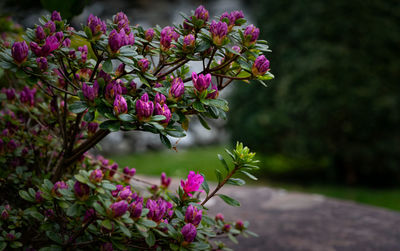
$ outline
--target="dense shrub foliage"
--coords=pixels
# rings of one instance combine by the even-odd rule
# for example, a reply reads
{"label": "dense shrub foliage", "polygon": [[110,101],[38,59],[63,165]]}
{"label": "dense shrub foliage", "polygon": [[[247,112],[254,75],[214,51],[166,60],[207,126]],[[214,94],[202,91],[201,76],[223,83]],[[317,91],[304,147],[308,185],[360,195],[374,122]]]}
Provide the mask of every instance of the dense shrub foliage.
{"label": "dense shrub foliage", "polygon": [[255,3],[258,23],[262,28],[261,36],[267,36],[275,49],[270,58],[274,61],[273,70],[279,77],[264,90],[255,86],[244,89],[237,89],[232,99],[232,108],[235,112],[229,120],[235,140],[246,140],[250,146],[276,157],[271,160],[268,170],[276,174],[285,175],[298,180],[329,181],[380,185],[399,184],[400,178],[400,149],[398,145],[400,137],[400,115],[399,110],[400,90],[398,85],[400,60],[397,55],[400,32],[398,28],[399,6],[397,1],[335,1],[331,2],[311,1],[265,1]]}
{"label": "dense shrub foliage", "polygon": [[[234,223],[226,221],[221,214],[214,218],[207,215],[206,203],[215,195],[231,206],[241,205],[235,199],[218,192],[226,184],[241,186],[246,181],[232,177],[239,172],[253,179],[252,171],[258,168],[249,149],[238,143],[230,155],[232,164],[219,157],[226,171],[216,170],[218,182],[214,189],[210,189],[203,175],[191,171],[175,193],[169,190],[171,179],[162,174],[160,186],[135,177],[136,169],[127,167],[119,168],[117,164],[101,156],[94,156],[87,152],[112,131],[143,131],[159,134],[161,142],[172,149],[169,137],[184,137],[191,118],[197,117],[205,127],[209,128],[205,119],[225,118],[229,107],[225,100],[218,98],[220,92],[234,80],[266,80],[274,77],[269,72],[269,62],[262,53],[268,51],[265,40],[258,40],[259,29],[252,25],[242,27],[246,22],[241,11],[223,14],[210,22],[208,11],[201,5],[189,17],[183,14],[184,23],[173,27],[156,27],[145,30],[139,26],[131,26],[127,16],[122,11],[106,22],[91,14],[82,31],[76,31],[55,11],[49,17],[43,17],[34,29],[27,29],[22,39],[15,35],[2,36],[0,58],[3,90],[0,96],[1,108],[0,165],[0,213],[0,250],[23,247],[34,250],[141,249],[156,250],[215,250],[226,249],[220,238],[225,236],[236,242],[236,234],[255,235],[247,229],[248,223],[238,220]],[[190,72],[189,61],[200,61],[204,67],[200,72]],[[133,185],[133,179],[145,186]]]}

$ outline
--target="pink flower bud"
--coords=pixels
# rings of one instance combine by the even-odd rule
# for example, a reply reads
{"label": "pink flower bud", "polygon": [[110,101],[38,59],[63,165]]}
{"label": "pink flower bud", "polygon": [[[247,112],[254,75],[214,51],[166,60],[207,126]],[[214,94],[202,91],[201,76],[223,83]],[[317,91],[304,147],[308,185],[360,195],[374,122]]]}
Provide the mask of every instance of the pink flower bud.
{"label": "pink flower bud", "polygon": [[153,40],[155,34],[154,29],[150,28],[146,30],[145,33],[145,39],[150,42]]}
{"label": "pink flower bud", "polygon": [[245,45],[248,46],[255,43],[257,40],[260,32],[258,28],[251,24],[252,25],[247,26],[244,32]]}
{"label": "pink flower bud", "polygon": [[102,181],[104,175],[102,171],[99,169],[97,169],[92,171],[89,177],[89,180],[93,183],[97,183]]}
{"label": "pink flower bud", "polygon": [[182,228],[181,232],[183,236],[185,241],[188,242],[193,242],[197,234],[197,232],[196,228],[193,224],[189,223]]}
{"label": "pink flower bud", "polygon": [[192,205],[189,205],[186,210],[185,217],[185,222],[190,223],[191,223],[196,226],[199,224],[200,224],[202,217],[202,210],[197,209],[197,208]]}
{"label": "pink flower bud", "polygon": [[220,46],[223,44],[224,40],[227,35],[228,31],[228,27],[226,23],[221,21],[217,23],[217,22],[213,20],[210,26],[210,31],[215,45]]}
{"label": "pink flower bud", "polygon": [[201,5],[195,10],[194,16],[198,19],[200,19],[204,21],[205,22],[207,22],[209,17],[209,13],[207,9],[205,9],[205,7]]}
{"label": "pink flower bud", "polygon": [[14,42],[11,49],[12,56],[16,63],[19,64],[25,62],[28,56],[28,51],[29,49],[25,41],[21,41],[23,42]]}
{"label": "pink flower bud", "polygon": [[180,98],[184,93],[185,89],[184,84],[181,78],[178,77],[173,80],[171,86],[169,93],[172,98]]}
{"label": "pink flower bud", "polygon": [[254,63],[252,69],[252,73],[256,76],[261,76],[263,75],[269,70],[270,64],[269,60],[263,55],[262,55],[258,57],[257,58]]}
{"label": "pink flower bud", "polygon": [[122,201],[116,202],[110,205],[111,213],[112,217],[115,218],[116,218],[120,217],[126,213],[129,205],[125,200],[120,200]]}
{"label": "pink flower bud", "polygon": [[53,11],[51,16],[51,20],[54,21],[62,21],[60,13],[56,11]]}
{"label": "pink flower bud", "polygon": [[117,95],[115,98],[113,106],[114,106],[114,112],[116,116],[120,115],[121,114],[126,113],[128,112],[127,103],[125,99],[122,95]]}
{"label": "pink flower bud", "polygon": [[161,105],[160,103],[156,103],[155,110],[155,114],[158,115],[162,115],[166,117],[166,119],[162,121],[159,122],[162,124],[168,124],[172,116],[171,112],[167,105],[165,104]]}
{"label": "pink flower bud", "polygon": [[186,181],[182,180],[181,181],[181,186],[184,192],[191,197],[192,196],[194,195],[190,194],[199,190],[204,180],[204,178],[202,175],[198,174],[197,175],[194,171],[190,171],[188,177]]}
{"label": "pink flower bud", "polygon": [[142,58],[144,59],[140,59],[138,62],[138,65],[142,72],[146,72],[149,68],[149,60],[145,58]]}
{"label": "pink flower bud", "polygon": [[90,187],[87,185],[78,181],[76,181],[74,185],[74,191],[76,196],[79,200],[83,201],[87,200],[90,194]]}
{"label": "pink flower bud", "polygon": [[169,177],[167,178],[166,174],[163,172],[161,175],[161,186],[165,188],[168,188],[171,182],[171,178]]}

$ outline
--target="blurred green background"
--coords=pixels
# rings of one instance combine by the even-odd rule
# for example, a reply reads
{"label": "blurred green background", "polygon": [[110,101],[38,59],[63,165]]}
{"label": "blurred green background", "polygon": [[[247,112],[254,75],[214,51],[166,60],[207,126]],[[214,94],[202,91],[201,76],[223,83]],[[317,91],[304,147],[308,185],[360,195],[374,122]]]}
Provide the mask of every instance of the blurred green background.
{"label": "blurred green background", "polygon": [[[276,78],[268,83],[267,89],[256,83],[249,85],[237,82],[229,98],[231,108],[227,126],[232,139],[225,146],[233,145],[238,139],[255,151],[262,164],[258,174],[262,181],[253,184],[263,184],[294,190],[315,193],[400,210],[400,38],[400,2],[393,0],[344,0],[328,1],[252,0],[240,2],[247,8],[252,20],[261,30],[261,38],[269,41],[272,52],[265,56],[271,61],[271,70]],[[128,165],[137,169],[139,174],[158,175],[163,171],[172,176],[183,177],[191,170],[202,171],[209,179],[214,179],[214,169],[221,166],[215,154],[224,152],[222,146],[210,146],[203,148],[191,148],[175,151],[160,151],[110,156],[122,166]],[[86,8],[93,9],[94,1],[13,1],[5,0],[2,4],[3,10],[17,18],[25,15],[21,8],[42,13],[44,8],[61,10],[63,17],[70,18],[81,13]],[[212,8],[213,1],[200,1],[208,8]],[[129,7],[140,6],[141,1],[131,1]],[[189,1],[194,7],[201,2]],[[180,1],[164,1],[170,4],[176,4]]]}

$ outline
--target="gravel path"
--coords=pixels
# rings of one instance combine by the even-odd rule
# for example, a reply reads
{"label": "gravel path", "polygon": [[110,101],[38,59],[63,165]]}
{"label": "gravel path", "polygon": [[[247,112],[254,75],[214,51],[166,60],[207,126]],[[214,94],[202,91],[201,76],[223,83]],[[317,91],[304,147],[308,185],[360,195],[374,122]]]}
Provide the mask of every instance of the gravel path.
{"label": "gravel path", "polygon": [[[227,205],[218,198],[213,198],[206,204],[210,209],[209,214],[214,215],[219,212],[223,212],[226,220],[232,220],[241,219],[250,221],[250,230],[259,234],[259,238],[239,238],[239,245],[230,245],[236,250],[254,251],[258,250],[287,251],[332,251],[336,250],[351,251],[368,251],[373,250],[386,251],[393,251],[400,250],[400,213],[370,206],[362,205],[356,203],[328,198],[318,195],[297,193],[265,187],[240,187],[228,186],[223,188],[223,193],[231,196],[240,201],[241,207],[236,208]],[[178,186],[178,180],[173,180],[173,187]],[[226,243],[231,242],[227,239]]]}

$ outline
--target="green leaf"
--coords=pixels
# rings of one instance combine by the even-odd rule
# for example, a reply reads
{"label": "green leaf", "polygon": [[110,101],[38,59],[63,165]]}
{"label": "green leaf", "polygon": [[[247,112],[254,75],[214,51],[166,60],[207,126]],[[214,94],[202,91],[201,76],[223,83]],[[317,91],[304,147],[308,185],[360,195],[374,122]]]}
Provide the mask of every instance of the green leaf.
{"label": "green leaf", "polygon": [[2,251],[6,248],[7,244],[6,242],[0,242],[0,251]]}
{"label": "green leaf", "polygon": [[119,224],[120,229],[124,234],[125,235],[130,238],[131,236],[131,234],[129,230],[125,225],[121,224],[120,226]]}
{"label": "green leaf", "polygon": [[222,179],[222,175],[221,172],[217,169],[215,169],[215,173],[219,184],[221,183],[223,178]]}
{"label": "green leaf", "polygon": [[229,167],[226,162],[222,155],[218,154],[218,157],[221,162],[228,173],[229,173],[230,170]]}
{"label": "green leaf", "polygon": [[156,121],[154,122],[166,120],[166,117],[163,115],[155,115],[151,117],[151,121]]}
{"label": "green leaf", "polygon": [[144,226],[152,228],[157,226],[157,223],[151,220],[146,219],[142,219],[141,221],[140,219],[140,224],[144,225]]}
{"label": "green leaf", "polygon": [[20,190],[19,193],[20,197],[28,201],[33,202],[35,201],[34,198],[29,195],[28,192],[24,191],[25,190]]}
{"label": "green leaf", "polygon": [[171,149],[172,146],[170,140],[164,135],[160,134],[160,139],[163,144],[168,148]]}
{"label": "green leaf", "polygon": [[85,111],[88,107],[85,101],[78,101],[72,104],[68,107],[71,112],[76,113],[81,113]]}
{"label": "green leaf", "polygon": [[132,115],[128,114],[121,114],[117,117],[122,121],[128,122],[132,122],[136,120],[135,119]]}
{"label": "green leaf", "polygon": [[199,112],[204,112],[206,111],[203,105],[200,101],[197,101],[192,104],[194,105],[192,105],[195,110]]}
{"label": "green leaf", "polygon": [[216,107],[222,109],[224,111],[229,111],[229,109],[228,102],[226,100],[222,99],[209,99],[208,101],[207,99],[208,105]]}
{"label": "green leaf", "polygon": [[64,241],[62,239],[56,232],[52,231],[46,231],[46,234],[49,238],[50,239],[60,244]]}
{"label": "green leaf", "polygon": [[113,67],[111,59],[106,60],[103,64],[103,67],[102,68],[104,72],[108,73],[112,73],[113,69]]}
{"label": "green leaf", "polygon": [[84,116],[84,121],[89,122],[93,121],[93,120],[95,116],[95,112],[87,112]]}
{"label": "green leaf", "polygon": [[227,184],[235,185],[237,186],[241,186],[245,184],[245,181],[239,178],[230,178],[229,180],[228,178]]}
{"label": "green leaf", "polygon": [[103,188],[109,190],[116,190],[116,186],[113,184],[106,182],[105,181],[102,185]]}
{"label": "green leaf", "polygon": [[97,212],[101,215],[106,215],[106,212],[102,205],[98,204],[100,203],[94,202],[92,206],[93,206],[93,207],[96,211]]}
{"label": "green leaf", "polygon": [[112,230],[113,227],[111,221],[108,219],[104,220],[101,222],[101,224],[102,226],[109,230]]}
{"label": "green leaf", "polygon": [[156,239],[155,241],[155,237],[152,231],[150,231],[149,230],[148,235],[145,239],[146,242],[149,247],[150,247],[154,246]]}
{"label": "green leaf", "polygon": [[67,209],[66,214],[71,217],[75,217],[79,212],[79,205],[78,203],[74,203],[72,206]]}
{"label": "green leaf", "polygon": [[208,130],[212,129],[210,127],[204,118],[201,118],[203,117],[199,115],[197,116],[202,126]]}
{"label": "green leaf", "polygon": [[204,175],[202,174],[204,178],[204,180],[202,184],[202,187],[208,196],[209,193],[209,186],[206,180]]}
{"label": "green leaf", "polygon": [[238,242],[236,238],[231,234],[228,234],[229,239],[233,242],[233,243],[238,244]]}
{"label": "green leaf", "polygon": [[85,26],[84,29],[84,31],[86,35],[89,40],[92,39],[92,34],[91,29],[87,26]]}
{"label": "green leaf", "polygon": [[167,134],[173,137],[178,138],[185,137],[186,135],[187,134],[182,131],[170,130],[169,130],[165,132],[167,133]]}
{"label": "green leaf", "polygon": [[239,170],[240,172],[244,174],[251,179],[256,180],[258,180],[258,178],[251,174],[246,171],[242,170]]}
{"label": "green leaf", "polygon": [[228,196],[222,194],[218,194],[218,195],[223,201],[229,205],[237,207],[240,206],[240,203],[236,200]]}
{"label": "green leaf", "polygon": [[115,132],[113,131],[118,131],[120,128],[120,121],[116,120],[108,120],[101,123],[99,127],[102,129],[110,129],[108,130]]}

